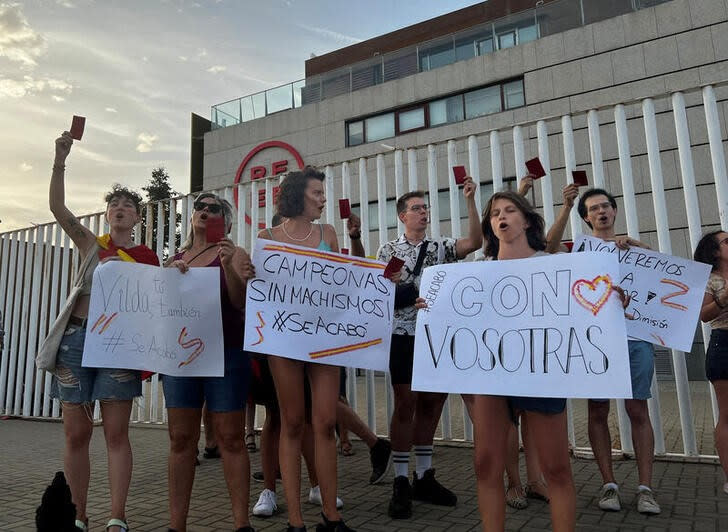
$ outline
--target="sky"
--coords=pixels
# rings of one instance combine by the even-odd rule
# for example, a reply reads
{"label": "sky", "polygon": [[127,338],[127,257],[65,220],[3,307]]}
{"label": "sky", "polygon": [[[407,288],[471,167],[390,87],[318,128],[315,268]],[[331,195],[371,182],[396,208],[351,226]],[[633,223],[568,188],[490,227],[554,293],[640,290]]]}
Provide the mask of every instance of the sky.
{"label": "sky", "polygon": [[54,141],[70,124],[73,114],[87,117],[83,141],[75,142],[66,164],[66,203],[76,216],[104,210],[103,195],[116,181],[137,189],[148,183],[153,167],[166,166],[174,189],[181,193],[189,192],[190,113],[209,118],[212,105],[304,78],[304,62],[312,53],[319,55],[473,4],[474,0],[47,0],[0,1],[0,232],[51,221],[47,197],[54,152]]}

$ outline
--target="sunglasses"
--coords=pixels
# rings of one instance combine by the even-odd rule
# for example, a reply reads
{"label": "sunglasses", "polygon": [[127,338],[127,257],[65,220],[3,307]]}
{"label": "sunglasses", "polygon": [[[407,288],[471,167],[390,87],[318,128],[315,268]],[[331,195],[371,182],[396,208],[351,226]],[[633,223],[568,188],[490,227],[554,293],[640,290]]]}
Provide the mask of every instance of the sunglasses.
{"label": "sunglasses", "polygon": [[218,204],[214,203],[207,203],[202,201],[198,201],[194,203],[194,211],[201,211],[207,208],[208,212],[212,214],[218,214],[222,212],[222,206]]}

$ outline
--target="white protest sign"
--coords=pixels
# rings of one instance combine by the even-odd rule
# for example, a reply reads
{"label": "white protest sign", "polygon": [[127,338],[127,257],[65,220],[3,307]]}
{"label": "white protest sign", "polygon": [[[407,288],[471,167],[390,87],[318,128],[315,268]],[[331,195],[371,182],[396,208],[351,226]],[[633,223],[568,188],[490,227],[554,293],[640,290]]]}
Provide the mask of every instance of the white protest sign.
{"label": "white protest sign", "polygon": [[516,260],[476,262],[433,266],[424,270],[419,294],[427,300],[428,309],[418,311],[415,344],[415,356],[412,389],[424,391],[542,397],[631,398],[632,394],[624,314],[619,296],[611,289],[620,272],[615,256],[595,253],[563,254]]}
{"label": "white protest sign", "polygon": [[249,281],[247,290],[245,330],[245,350],[311,362],[384,371],[388,370],[389,352],[391,342],[394,284],[382,276],[386,264],[377,261],[344,255],[262,239],[257,239],[253,257],[257,277]]}
{"label": "white protest sign", "polygon": [[192,268],[183,275],[175,268],[168,269],[147,265],[116,261],[111,261],[97,267],[94,273],[82,364],[86,367],[120,368],[146,370],[172,376],[224,376],[224,348],[220,296],[220,274],[218,268]]}
{"label": "white protest sign", "polygon": [[619,250],[614,242],[607,242],[598,238],[583,235],[575,239],[573,251],[592,251],[615,254],[620,264],[620,276],[617,284],[632,297],[627,312],[635,318],[627,321],[627,331],[630,336],[663,346],[687,352],[691,350],[701,307],[710,272],[710,266],[690,260],[638,247],[631,247],[627,250]]}

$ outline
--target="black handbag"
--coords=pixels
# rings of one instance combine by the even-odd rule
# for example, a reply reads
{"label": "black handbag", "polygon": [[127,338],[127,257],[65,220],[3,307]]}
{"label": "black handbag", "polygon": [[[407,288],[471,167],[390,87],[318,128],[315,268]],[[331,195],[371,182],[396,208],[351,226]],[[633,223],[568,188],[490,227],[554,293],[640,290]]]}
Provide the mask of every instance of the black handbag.
{"label": "black handbag", "polygon": [[[395,288],[394,308],[397,309],[413,306],[418,296],[418,287],[412,282],[406,283],[398,283]],[[420,250],[414,270],[411,271],[412,277],[415,278],[419,275],[423,265],[426,253],[428,242],[424,241],[421,246]]]}

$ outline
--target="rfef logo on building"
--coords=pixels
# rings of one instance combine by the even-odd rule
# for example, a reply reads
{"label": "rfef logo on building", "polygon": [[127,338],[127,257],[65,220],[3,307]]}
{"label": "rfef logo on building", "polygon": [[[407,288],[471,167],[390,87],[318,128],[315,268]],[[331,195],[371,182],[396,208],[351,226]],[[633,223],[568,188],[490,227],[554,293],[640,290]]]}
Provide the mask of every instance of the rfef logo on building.
{"label": "rfef logo on building", "polygon": [[[303,159],[298,151],[289,144],[281,141],[267,141],[255,147],[245,156],[238,169],[234,181],[236,185],[242,181],[252,181],[289,172],[291,164],[295,163],[299,169],[304,169]],[[258,207],[265,207],[265,189],[258,190]],[[234,197],[237,208],[239,202],[237,186],[234,190]],[[247,225],[253,223],[250,217],[246,212],[245,218]],[[265,223],[259,223],[260,228],[265,228]],[[274,198],[278,188],[274,187]],[[289,161],[291,156],[294,162]]]}

